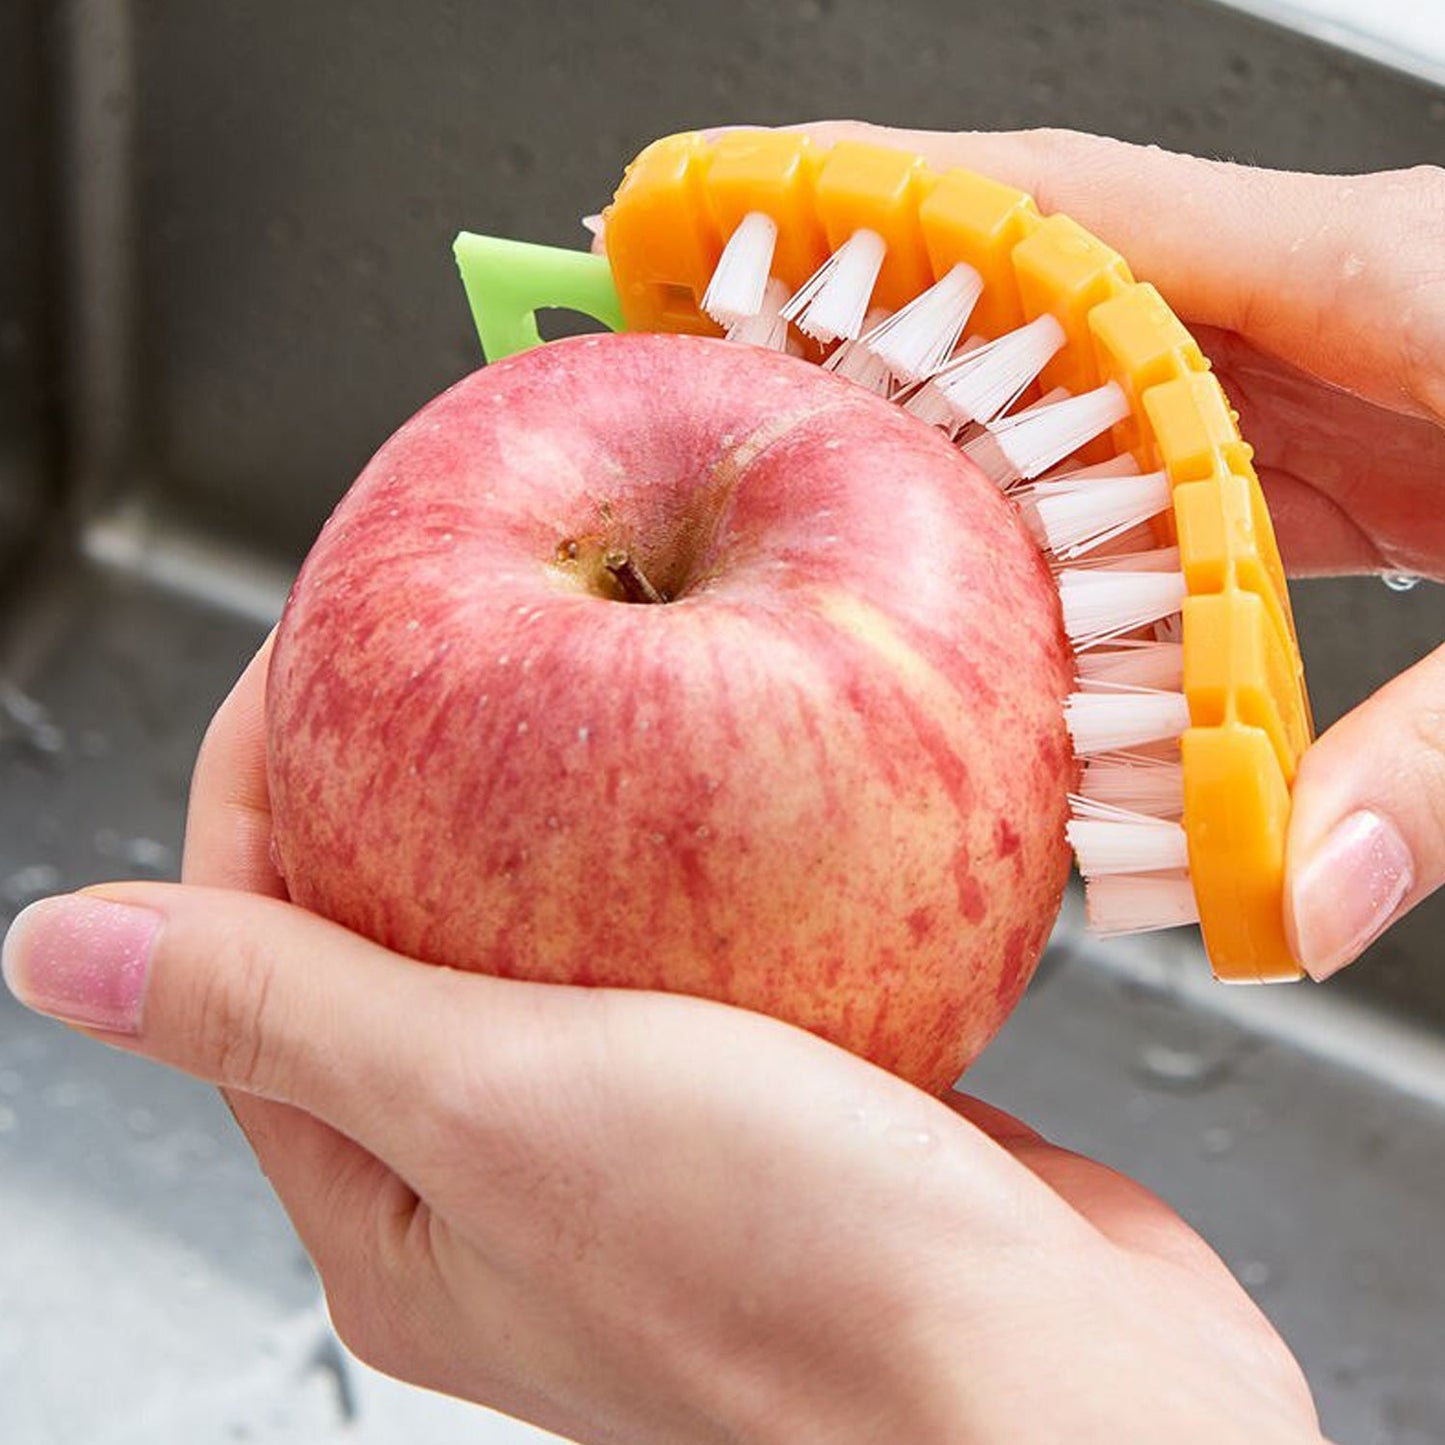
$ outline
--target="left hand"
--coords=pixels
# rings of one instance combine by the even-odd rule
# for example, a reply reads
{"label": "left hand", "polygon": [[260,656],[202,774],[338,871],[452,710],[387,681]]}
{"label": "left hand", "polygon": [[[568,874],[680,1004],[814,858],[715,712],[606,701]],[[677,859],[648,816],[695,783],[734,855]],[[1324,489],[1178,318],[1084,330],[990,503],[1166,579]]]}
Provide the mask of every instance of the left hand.
{"label": "left hand", "polygon": [[403,1378],[496,1407],[587,1442],[1044,1441],[1318,1442],[1314,1410],[1296,1362],[1214,1255],[1159,1199],[1101,1166],[1057,1148],[990,1106],[956,1095],[945,1104],[804,1032],[770,1019],[690,997],[521,983],[421,966],[289,905],[270,861],[263,730],[264,648],[216,718],[197,764],[182,885],[114,884],[34,905],[6,939],[5,976],[20,998],[111,1043],[220,1084],[320,1272],[339,1333],[362,1358]]}

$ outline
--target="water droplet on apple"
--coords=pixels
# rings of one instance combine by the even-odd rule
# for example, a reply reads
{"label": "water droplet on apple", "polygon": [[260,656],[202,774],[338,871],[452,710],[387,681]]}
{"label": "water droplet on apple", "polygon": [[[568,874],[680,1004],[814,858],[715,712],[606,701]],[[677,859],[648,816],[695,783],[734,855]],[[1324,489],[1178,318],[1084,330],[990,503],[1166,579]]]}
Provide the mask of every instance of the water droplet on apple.
{"label": "water droplet on apple", "polygon": [[410,619],[405,626],[405,630],[409,632],[414,632],[419,630],[420,626],[420,622],[416,619]]}
{"label": "water droplet on apple", "polygon": [[556,814],[549,814],[546,819],[546,826],[550,829],[556,830],[559,826],[559,820]]}
{"label": "water droplet on apple", "polygon": [[577,737],[579,742],[585,743],[589,740],[590,734],[590,729],[586,726],[580,726],[577,731]]}
{"label": "water droplet on apple", "polygon": [[517,734],[522,735],[529,732],[529,724],[526,720],[522,720],[517,725],[516,730]]}

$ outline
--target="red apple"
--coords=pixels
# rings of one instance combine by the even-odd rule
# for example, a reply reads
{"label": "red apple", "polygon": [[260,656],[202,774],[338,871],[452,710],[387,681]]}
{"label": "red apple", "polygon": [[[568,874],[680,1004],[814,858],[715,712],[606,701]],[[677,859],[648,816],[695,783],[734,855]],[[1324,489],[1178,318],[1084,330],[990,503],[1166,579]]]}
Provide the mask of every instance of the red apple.
{"label": "red apple", "polygon": [[870,393],[801,360],[690,336],[625,335],[564,340],[474,373],[424,408],[382,447],[328,522],[300,573],[278,632],[268,691],[269,766],[277,859],[294,901],[417,959],[525,979],[691,992],[772,1014],[814,1031],[935,1092],[946,1088],[992,1036],[1024,990],[1057,912],[1069,862],[1063,831],[1073,764],[1060,710],[1072,674],[1053,581],[1009,504],[940,434]]}

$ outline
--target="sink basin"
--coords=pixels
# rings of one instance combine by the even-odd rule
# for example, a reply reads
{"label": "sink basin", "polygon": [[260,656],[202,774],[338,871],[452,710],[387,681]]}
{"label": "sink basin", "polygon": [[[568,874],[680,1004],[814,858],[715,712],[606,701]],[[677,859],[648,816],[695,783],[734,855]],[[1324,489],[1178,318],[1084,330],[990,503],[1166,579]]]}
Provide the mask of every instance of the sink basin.
{"label": "sink basin", "polygon": [[[111,876],[175,876],[188,774],[205,721],[273,619],[308,539],[372,448],[418,403],[478,360],[446,247],[459,226],[571,242],[628,155],[650,136],[698,122],[844,111],[931,125],[1071,124],[1277,164],[1350,169],[1414,163],[1445,154],[1445,96],[1428,84],[1210,4],[1045,0],[1028,7],[903,0],[881,34],[874,8],[838,0],[711,7],[670,25],[657,5],[601,14],[554,0],[495,16],[434,0],[423,24],[376,0],[288,7],[14,0],[0,21],[0,214],[19,218],[0,240],[0,923],[31,898]],[[1191,934],[1101,944],[1084,937],[1071,900],[1030,994],[968,1081],[973,1090],[1154,1187],[1210,1238],[1302,1358],[1332,1439],[1357,1445],[1420,1445],[1445,1439],[1445,981],[1437,899],[1338,986],[1243,990],[1217,987]],[[211,1091],[81,1041],[3,1000],[0,1013],[0,1440],[21,1445],[341,1441],[540,1442],[538,1431],[383,1380],[349,1359],[330,1336],[308,1264],[225,1111]],[[1445,608],[1435,587],[1400,595],[1362,579],[1302,587],[1298,611],[1322,724],[1437,641]]]}

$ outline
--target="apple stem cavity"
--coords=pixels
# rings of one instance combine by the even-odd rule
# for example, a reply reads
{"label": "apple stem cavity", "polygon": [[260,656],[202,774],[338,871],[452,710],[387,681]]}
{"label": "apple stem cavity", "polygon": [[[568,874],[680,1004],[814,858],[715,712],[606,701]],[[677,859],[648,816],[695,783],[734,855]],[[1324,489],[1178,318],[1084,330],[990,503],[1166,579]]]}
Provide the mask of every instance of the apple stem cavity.
{"label": "apple stem cavity", "polygon": [[627,551],[618,549],[607,552],[602,559],[603,566],[614,580],[625,601],[632,603],[648,603],[659,604],[667,602],[668,598],[656,588]]}

